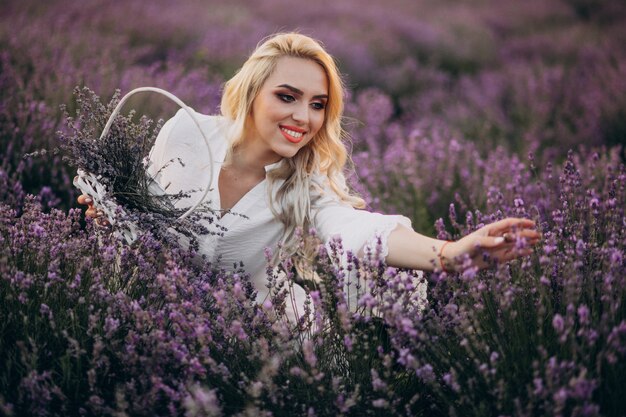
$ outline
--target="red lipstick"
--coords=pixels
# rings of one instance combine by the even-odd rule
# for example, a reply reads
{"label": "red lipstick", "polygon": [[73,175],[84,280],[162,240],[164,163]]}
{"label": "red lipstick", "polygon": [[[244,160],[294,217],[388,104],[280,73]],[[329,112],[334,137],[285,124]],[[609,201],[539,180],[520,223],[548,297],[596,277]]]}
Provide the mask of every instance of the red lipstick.
{"label": "red lipstick", "polygon": [[304,137],[306,130],[293,126],[280,125],[280,130],[283,135],[286,139],[292,143],[299,143]]}

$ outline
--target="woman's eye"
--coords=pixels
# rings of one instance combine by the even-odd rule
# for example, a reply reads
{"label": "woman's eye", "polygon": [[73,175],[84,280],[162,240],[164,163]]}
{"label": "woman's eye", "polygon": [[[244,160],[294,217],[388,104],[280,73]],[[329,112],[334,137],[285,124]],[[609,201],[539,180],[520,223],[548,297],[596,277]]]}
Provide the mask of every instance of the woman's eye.
{"label": "woman's eye", "polygon": [[317,102],[313,103],[312,102],[312,107],[316,110],[321,110],[325,109],[326,106],[325,103]]}
{"label": "woman's eye", "polygon": [[279,98],[281,100],[288,103],[295,101],[295,99],[293,96],[286,94],[277,94],[277,95]]}

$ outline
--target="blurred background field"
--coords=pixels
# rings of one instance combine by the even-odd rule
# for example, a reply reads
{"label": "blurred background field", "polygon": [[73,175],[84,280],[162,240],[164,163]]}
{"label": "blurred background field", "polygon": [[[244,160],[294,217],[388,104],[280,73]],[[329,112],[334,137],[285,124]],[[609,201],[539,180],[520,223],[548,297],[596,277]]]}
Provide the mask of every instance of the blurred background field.
{"label": "blurred background field", "polygon": [[[313,2],[281,0],[75,1],[3,0],[0,9],[0,315],[0,415],[231,415],[463,415],[563,415],[624,416],[626,392],[626,225],[623,212],[626,205],[626,3],[618,0],[321,0]],[[92,225],[75,210],[74,172],[56,151],[59,131],[67,131],[60,106],[76,111],[74,87],[87,86],[108,102],[118,88],[124,93],[142,85],[169,89],[199,112],[217,113],[221,87],[264,36],[292,29],[319,39],[338,62],[347,86],[346,121],[355,169],[349,181],[375,211],[407,214],[417,231],[449,240],[505,215],[534,218],[545,238],[528,260],[479,273],[471,268],[449,280],[435,273],[429,277],[429,306],[423,316],[407,313],[407,304],[397,304],[409,293],[402,274],[365,264],[369,278],[389,280],[377,304],[390,338],[376,337],[359,327],[364,317],[352,316],[353,322],[340,321],[338,302],[318,301],[317,311],[335,327],[306,343],[276,327],[274,308],[254,306],[244,276],[194,271],[183,255],[167,251],[150,239],[117,255],[121,268],[114,265],[115,242],[95,240]],[[126,105],[155,119],[171,117],[177,109],[160,97],[144,95]],[[335,272],[327,268],[321,276],[326,283],[335,283]]]}
{"label": "blurred background field", "polygon": [[[5,1],[0,9],[0,124],[2,157],[0,196],[19,205],[24,192],[38,194],[43,190],[58,197],[63,208],[71,206],[74,193],[68,181],[73,174],[52,155],[24,160],[22,155],[54,147],[55,132],[64,127],[59,106],[66,103],[72,111],[72,90],[76,85],[87,86],[108,101],[117,87],[124,93],[137,86],[152,85],[170,90],[200,112],[217,113],[221,84],[228,79],[262,38],[278,31],[296,30],[320,39],[338,61],[350,93],[346,124],[352,136],[357,174],[353,181],[374,209],[405,212],[424,228],[432,224],[457,191],[464,192],[460,183],[475,163],[474,151],[487,160],[498,146],[525,160],[529,152],[562,160],[569,148],[624,145],[626,133],[626,7],[619,1],[581,0],[519,1],[341,1],[295,2],[278,0],[218,2],[206,1],[57,1]],[[171,116],[174,109],[163,100],[145,95],[128,105],[154,118]],[[416,211],[415,198],[421,202],[427,213]]]}

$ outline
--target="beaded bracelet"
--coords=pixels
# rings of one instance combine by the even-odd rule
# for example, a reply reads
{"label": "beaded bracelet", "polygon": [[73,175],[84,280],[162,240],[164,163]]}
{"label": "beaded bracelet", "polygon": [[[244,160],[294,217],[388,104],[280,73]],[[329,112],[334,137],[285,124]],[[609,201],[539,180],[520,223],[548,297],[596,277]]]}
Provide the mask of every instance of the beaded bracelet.
{"label": "beaded bracelet", "polygon": [[446,273],[450,273],[452,271],[449,271],[445,268],[442,257],[443,251],[446,245],[449,243],[450,243],[454,241],[446,241],[442,246],[440,249],[438,256],[439,258],[440,264],[442,271]]}

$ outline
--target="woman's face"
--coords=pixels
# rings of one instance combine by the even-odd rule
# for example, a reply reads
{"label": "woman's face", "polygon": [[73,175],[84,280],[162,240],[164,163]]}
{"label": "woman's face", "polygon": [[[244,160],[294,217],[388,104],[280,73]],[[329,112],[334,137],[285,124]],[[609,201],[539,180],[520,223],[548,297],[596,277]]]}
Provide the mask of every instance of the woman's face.
{"label": "woman's face", "polygon": [[253,102],[251,114],[251,122],[247,139],[253,141],[256,150],[264,155],[258,156],[268,161],[275,162],[283,158],[291,158],[312,139],[323,125],[325,114],[325,109],[328,98],[328,83],[324,69],[317,63],[308,59],[289,57],[281,57],[277,62],[275,69],[265,82]]}

